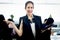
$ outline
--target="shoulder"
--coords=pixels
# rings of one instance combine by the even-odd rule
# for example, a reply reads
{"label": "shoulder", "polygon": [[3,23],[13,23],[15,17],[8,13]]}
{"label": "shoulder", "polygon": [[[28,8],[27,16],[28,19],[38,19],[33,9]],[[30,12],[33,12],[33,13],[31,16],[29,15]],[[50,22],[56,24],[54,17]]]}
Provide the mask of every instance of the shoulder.
{"label": "shoulder", "polygon": [[23,19],[27,16],[23,16],[18,19]]}
{"label": "shoulder", "polygon": [[41,16],[34,15],[35,18],[40,19],[41,19]]}
{"label": "shoulder", "polygon": [[19,21],[23,20],[23,21],[29,18],[25,15],[25,16],[19,18]]}

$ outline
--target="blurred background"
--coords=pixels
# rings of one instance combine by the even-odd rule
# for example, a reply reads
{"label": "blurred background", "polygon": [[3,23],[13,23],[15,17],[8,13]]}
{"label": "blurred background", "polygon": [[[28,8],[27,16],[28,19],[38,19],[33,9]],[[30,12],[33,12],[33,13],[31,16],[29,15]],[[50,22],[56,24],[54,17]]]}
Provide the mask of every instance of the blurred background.
{"label": "blurred background", "polygon": [[[52,31],[54,31],[54,35],[52,37],[51,35],[51,40],[60,40],[60,0],[0,0],[0,14],[3,14],[5,16],[6,20],[12,17],[13,15],[13,19],[16,24],[20,23],[19,22],[19,18],[22,16],[26,15],[25,9],[24,9],[26,1],[33,1],[35,5],[33,6],[35,6],[33,14],[40,16],[41,16],[42,20],[42,24],[44,20],[45,19],[51,17],[55,20],[54,25],[54,27],[52,27]],[[12,16],[11,17],[11,15],[12,15]]]}

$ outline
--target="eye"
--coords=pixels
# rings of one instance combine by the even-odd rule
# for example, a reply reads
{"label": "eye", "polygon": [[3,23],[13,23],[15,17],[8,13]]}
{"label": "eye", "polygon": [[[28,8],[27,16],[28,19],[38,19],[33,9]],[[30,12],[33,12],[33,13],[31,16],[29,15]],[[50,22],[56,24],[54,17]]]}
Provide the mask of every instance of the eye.
{"label": "eye", "polygon": [[29,6],[28,9],[30,8]]}

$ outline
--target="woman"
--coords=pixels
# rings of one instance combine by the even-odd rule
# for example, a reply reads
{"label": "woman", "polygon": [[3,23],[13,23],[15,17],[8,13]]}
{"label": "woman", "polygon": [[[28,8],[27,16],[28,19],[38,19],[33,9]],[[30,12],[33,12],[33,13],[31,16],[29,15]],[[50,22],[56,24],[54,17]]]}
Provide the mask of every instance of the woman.
{"label": "woman", "polygon": [[22,39],[23,40],[42,40],[40,38],[41,26],[42,26],[41,17],[39,16],[33,15],[34,3],[32,1],[28,1],[27,3],[26,1],[25,8],[26,12],[27,12],[26,16],[22,17],[21,17],[19,21],[20,21],[19,24],[19,29],[17,28],[13,22],[8,21],[9,24],[10,22],[11,26],[13,26],[13,27],[17,33]]}

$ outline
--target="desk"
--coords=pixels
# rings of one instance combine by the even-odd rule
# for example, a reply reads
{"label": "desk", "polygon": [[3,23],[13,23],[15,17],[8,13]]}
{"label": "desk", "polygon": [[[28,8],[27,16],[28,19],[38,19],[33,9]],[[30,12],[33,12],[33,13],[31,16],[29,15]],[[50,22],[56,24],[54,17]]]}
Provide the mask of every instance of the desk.
{"label": "desk", "polygon": [[60,40],[60,35],[53,35],[55,36],[51,36],[51,40]]}
{"label": "desk", "polygon": [[52,30],[54,30],[54,35],[52,35],[50,36],[51,40],[60,40],[60,35],[57,35],[58,32],[60,32],[60,27],[52,27]]}

